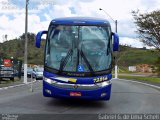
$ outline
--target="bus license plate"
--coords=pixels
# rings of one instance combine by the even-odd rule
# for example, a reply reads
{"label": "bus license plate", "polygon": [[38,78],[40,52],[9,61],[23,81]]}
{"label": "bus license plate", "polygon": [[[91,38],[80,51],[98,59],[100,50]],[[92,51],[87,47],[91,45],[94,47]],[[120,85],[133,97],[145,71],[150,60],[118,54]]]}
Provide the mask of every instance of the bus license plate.
{"label": "bus license plate", "polygon": [[70,92],[70,96],[82,96],[81,93],[82,92]]}

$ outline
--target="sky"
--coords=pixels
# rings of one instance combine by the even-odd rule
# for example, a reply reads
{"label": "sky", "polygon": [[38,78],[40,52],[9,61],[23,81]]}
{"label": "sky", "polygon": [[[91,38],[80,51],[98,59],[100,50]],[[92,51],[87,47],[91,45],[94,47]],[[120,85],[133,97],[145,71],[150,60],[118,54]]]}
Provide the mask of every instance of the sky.
{"label": "sky", "polygon": [[[112,27],[112,31],[115,32],[115,25],[113,20],[117,20],[118,22],[118,32],[120,39],[120,44],[125,44],[130,45],[133,47],[139,47],[137,48],[145,47],[147,47],[142,44],[144,43],[139,42],[138,35],[135,31],[136,31],[136,26],[135,26],[133,17],[131,13],[131,11],[139,9],[141,13],[151,12],[151,11],[160,9],[160,0],[29,0],[29,4],[28,5],[29,9],[28,14],[29,12],[28,19],[28,32],[31,32],[37,34],[37,32],[43,30],[47,30],[49,24],[52,19],[62,17],[71,17],[76,16],[81,17],[92,17],[105,18],[110,21]],[[25,1],[27,0],[0,0],[0,42],[2,42],[6,41],[6,37],[5,37],[7,34],[7,40],[11,40],[12,39],[17,38],[25,32]],[[99,8],[101,8],[105,11],[100,11]]]}

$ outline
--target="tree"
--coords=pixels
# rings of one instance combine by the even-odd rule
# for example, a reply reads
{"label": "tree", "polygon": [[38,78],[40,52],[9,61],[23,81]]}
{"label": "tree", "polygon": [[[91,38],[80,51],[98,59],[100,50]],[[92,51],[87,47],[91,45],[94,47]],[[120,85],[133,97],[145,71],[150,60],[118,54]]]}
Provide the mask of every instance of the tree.
{"label": "tree", "polygon": [[[27,33],[28,39],[29,44],[30,43],[34,43],[35,38],[35,34],[33,33],[28,33],[30,32]],[[19,37],[21,41],[22,39],[24,42],[25,38],[25,33],[24,33]]]}
{"label": "tree", "polygon": [[142,14],[138,12],[140,11],[132,11],[132,14],[134,18],[136,26],[137,26],[137,31],[141,40],[144,44],[149,46],[154,47],[160,51],[160,10],[156,11],[155,11],[148,13],[146,13]]}
{"label": "tree", "polygon": [[[137,31],[142,42],[147,45],[150,46],[154,47],[160,51],[160,10],[156,10],[158,11],[154,11],[149,13],[140,14],[139,11],[132,11],[132,14],[135,20],[135,23],[137,27]],[[159,76],[160,74],[160,55],[155,63],[156,72],[157,72]]]}

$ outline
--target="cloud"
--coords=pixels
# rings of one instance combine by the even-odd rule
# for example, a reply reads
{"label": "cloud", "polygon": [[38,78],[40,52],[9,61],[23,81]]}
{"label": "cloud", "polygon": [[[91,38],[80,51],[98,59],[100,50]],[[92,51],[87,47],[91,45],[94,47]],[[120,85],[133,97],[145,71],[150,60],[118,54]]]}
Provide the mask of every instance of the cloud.
{"label": "cloud", "polygon": [[78,1],[85,2],[92,2],[96,0],[80,0]]}
{"label": "cloud", "polygon": [[127,19],[126,20],[122,20],[118,21],[118,26],[117,24],[118,32],[119,36],[123,37],[136,38],[137,36],[136,31],[136,27],[134,23],[133,24],[133,20]]}
{"label": "cloud", "polygon": [[[17,33],[18,26],[15,26],[16,25],[18,24],[16,23],[13,24],[13,21],[10,21],[8,17],[4,15],[2,16],[0,16],[0,38],[1,36],[0,41],[1,43],[3,41],[3,37],[4,35],[8,35],[9,40],[12,36],[13,38],[17,37],[16,34],[17,36],[16,32]],[[13,30],[13,25],[14,27],[15,25],[14,29]],[[20,23],[19,24],[20,26]]]}
{"label": "cloud", "polygon": [[[25,32],[25,21],[24,23],[25,18],[24,14],[16,14],[12,20],[11,19],[10,20],[8,16],[4,15],[0,16],[0,42],[4,41],[3,40],[3,36],[5,35],[8,35],[8,40],[13,39],[20,36],[21,35]],[[50,20],[49,21],[45,20],[47,21],[40,21],[40,17],[34,14],[32,14],[28,16],[28,31],[30,32],[37,33],[39,31],[43,30],[47,30]]]}
{"label": "cloud", "polygon": [[160,1],[158,0],[141,0],[140,3],[142,5],[143,5],[144,12],[148,12],[158,9],[160,9]]}
{"label": "cloud", "polygon": [[144,46],[142,42],[141,42],[137,39],[135,39],[127,37],[120,37],[120,44],[123,45],[129,45],[133,47],[142,48]]}
{"label": "cloud", "polygon": [[[121,42],[124,43],[131,44],[138,47],[143,46],[141,43],[137,42],[136,37],[137,36],[135,32],[136,28],[133,22],[133,18],[131,12],[133,10],[141,9],[139,10],[143,12],[154,10],[160,8],[160,1],[158,0],[131,0],[133,1],[127,0],[120,1],[116,0],[62,0],[29,0],[29,12],[28,21],[29,19],[28,27],[28,31],[31,32],[36,33],[41,30],[47,30],[49,24],[52,19],[60,17],[82,16],[94,17],[105,18],[109,20],[112,26],[112,30],[115,31],[115,25],[113,21],[107,14],[108,14],[113,18],[113,19],[118,21],[118,33],[121,39],[120,43]],[[8,34],[8,38],[12,38],[17,37],[23,33],[24,33],[25,17],[25,0],[1,0],[0,3],[0,40],[2,40],[1,38],[4,34]],[[99,10],[101,7],[104,11]],[[104,13],[105,10],[107,13],[106,15],[105,11]]]}

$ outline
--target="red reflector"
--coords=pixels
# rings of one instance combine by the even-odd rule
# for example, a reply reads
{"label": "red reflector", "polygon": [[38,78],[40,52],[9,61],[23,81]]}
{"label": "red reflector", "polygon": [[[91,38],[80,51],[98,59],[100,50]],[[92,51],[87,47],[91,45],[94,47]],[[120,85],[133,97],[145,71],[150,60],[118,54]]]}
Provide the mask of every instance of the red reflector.
{"label": "red reflector", "polygon": [[81,96],[81,93],[79,92],[70,92],[70,96]]}

